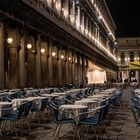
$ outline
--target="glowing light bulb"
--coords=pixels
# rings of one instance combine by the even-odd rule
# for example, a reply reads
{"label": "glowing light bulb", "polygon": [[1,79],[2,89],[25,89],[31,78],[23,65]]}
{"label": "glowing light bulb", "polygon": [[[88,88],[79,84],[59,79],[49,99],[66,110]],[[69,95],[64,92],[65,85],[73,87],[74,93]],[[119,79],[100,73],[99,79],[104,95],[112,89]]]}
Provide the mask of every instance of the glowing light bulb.
{"label": "glowing light bulb", "polygon": [[54,52],[52,52],[52,56],[55,57],[56,55],[56,53]]}
{"label": "glowing light bulb", "polygon": [[45,53],[45,49],[43,48],[41,48],[41,53]]}
{"label": "glowing light bulb", "polygon": [[27,48],[30,49],[32,48],[32,45],[31,44],[27,44]]}
{"label": "glowing light bulb", "polygon": [[64,59],[64,55],[61,55],[61,59]]}
{"label": "glowing light bulb", "polygon": [[7,41],[8,45],[9,44],[13,43],[13,38],[8,38]]}

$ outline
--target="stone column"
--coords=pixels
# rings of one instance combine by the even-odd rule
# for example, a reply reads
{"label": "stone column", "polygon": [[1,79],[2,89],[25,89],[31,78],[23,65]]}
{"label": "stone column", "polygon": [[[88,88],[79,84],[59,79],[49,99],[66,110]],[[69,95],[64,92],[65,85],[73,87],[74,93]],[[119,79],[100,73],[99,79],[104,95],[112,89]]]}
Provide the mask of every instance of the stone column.
{"label": "stone column", "polygon": [[65,19],[67,19],[68,21],[69,17],[69,0],[65,0],[64,3],[64,8],[63,6],[64,10],[63,13],[65,17]]}
{"label": "stone column", "polygon": [[98,32],[98,30],[96,26],[95,33],[95,44],[97,44]]}
{"label": "stone column", "polygon": [[47,57],[48,49],[48,43],[47,42],[43,42],[41,46],[41,47],[45,49],[45,53],[41,53],[41,86],[46,87],[48,86],[48,74],[49,76],[48,71],[48,55]]}
{"label": "stone column", "polygon": [[16,29],[9,29],[7,33],[8,33],[8,37],[12,38],[13,40],[14,41],[10,44],[7,43],[7,45],[9,52],[9,59],[8,57],[9,63],[8,68],[9,84],[9,88],[15,88],[19,87],[19,53],[20,45],[21,37],[19,33],[18,33]]}
{"label": "stone column", "polygon": [[55,2],[55,6],[58,14],[61,15],[61,0],[56,0]]}
{"label": "stone column", "polygon": [[84,11],[82,11],[81,14],[81,32],[84,33],[85,26],[85,22]]}
{"label": "stone column", "polygon": [[77,84],[78,84],[78,63],[77,54],[75,52],[74,59],[74,83]]}
{"label": "stone column", "polygon": [[89,23],[88,25],[89,21],[88,17],[86,17],[86,20],[85,31],[86,36],[88,36],[88,35]]}
{"label": "stone column", "polygon": [[79,31],[80,27],[80,13],[81,15],[80,10],[80,6],[76,6],[76,26]]}
{"label": "stone column", "polygon": [[48,75],[49,73],[48,77],[49,81],[48,80],[49,83],[48,84],[49,86],[53,86],[53,74],[52,61],[52,46],[53,46],[51,42],[49,45],[49,52],[48,65]]}
{"label": "stone column", "polygon": [[82,73],[83,77],[83,81],[85,85],[85,83],[86,71],[86,59],[87,58],[83,57],[83,65],[82,63],[83,69],[83,75]]}
{"label": "stone column", "polygon": [[36,57],[36,87],[40,87],[41,85],[41,50],[40,52],[41,47],[41,43],[40,38],[39,38],[36,44],[36,48],[37,52]]}
{"label": "stone column", "polygon": [[19,69],[18,59],[19,61],[18,52],[18,48],[16,46],[12,46],[12,48],[10,45],[9,50],[9,64],[10,62],[9,67],[9,88],[17,88],[19,85],[19,70],[18,67]]}
{"label": "stone column", "polygon": [[58,72],[59,74],[58,69],[59,71],[58,67],[58,63],[59,59],[58,54],[58,49],[56,45],[56,43],[54,47],[53,45],[53,51],[51,51],[56,53],[56,55],[54,56],[52,56],[52,69],[53,75],[52,73],[53,77],[53,86],[58,86],[59,80],[59,79],[58,75],[59,77]]}
{"label": "stone column", "polygon": [[21,49],[19,51],[19,87],[25,87],[26,86],[26,82],[27,76],[25,65],[25,55],[26,51],[25,53],[26,50],[25,37],[21,39],[21,44],[20,42]]}
{"label": "stone column", "polygon": [[52,1],[54,0],[47,0],[47,2],[48,6],[52,8]]}
{"label": "stone column", "polygon": [[4,88],[5,79],[4,78],[5,73],[4,72],[4,24],[1,20],[0,23],[0,88]]}
{"label": "stone column", "polygon": [[75,1],[71,1],[71,7],[70,16],[71,14],[70,20],[73,25],[75,25]]}
{"label": "stone column", "polygon": [[99,38],[100,40],[100,30],[98,28],[97,33],[97,38],[98,44],[100,42]]}
{"label": "stone column", "polygon": [[60,50],[59,51],[59,55],[58,53],[59,58],[58,63],[58,76],[59,82],[59,86],[62,86],[62,62],[64,58],[61,58],[61,54],[64,54],[62,52],[64,51]]}
{"label": "stone column", "polygon": [[27,49],[27,77],[28,81],[27,79],[27,85],[30,87],[35,87],[36,85],[36,58],[35,60],[36,56],[37,53],[36,50],[35,46],[36,48],[36,43],[34,38],[32,37],[30,37],[30,42],[32,45],[32,49]]}
{"label": "stone column", "polygon": [[36,52],[28,51],[27,53],[28,57],[27,55],[28,59],[27,66],[28,66],[27,69],[28,73],[27,71],[28,84],[26,84],[30,87],[35,87],[36,83],[36,71],[35,62],[35,58]]}
{"label": "stone column", "polygon": [[80,83],[81,82],[83,77],[82,76],[82,72],[83,68],[82,63],[82,56],[80,56],[79,71],[79,85]]}
{"label": "stone column", "polygon": [[71,82],[74,82],[74,62],[71,62]]}
{"label": "stone column", "polygon": [[69,80],[68,77],[69,79],[69,74],[68,63],[69,59],[68,61],[68,50],[66,50],[66,64],[65,62],[66,68],[66,85],[69,81]]}

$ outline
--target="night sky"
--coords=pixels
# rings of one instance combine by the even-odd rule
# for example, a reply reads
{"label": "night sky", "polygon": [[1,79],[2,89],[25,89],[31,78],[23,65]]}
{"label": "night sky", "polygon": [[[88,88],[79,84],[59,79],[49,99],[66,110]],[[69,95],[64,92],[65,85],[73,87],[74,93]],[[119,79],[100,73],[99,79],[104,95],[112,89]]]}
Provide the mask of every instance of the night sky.
{"label": "night sky", "polygon": [[117,27],[117,30],[116,35],[119,37],[140,37],[140,7],[139,0],[106,0],[106,2],[110,11],[111,14]]}

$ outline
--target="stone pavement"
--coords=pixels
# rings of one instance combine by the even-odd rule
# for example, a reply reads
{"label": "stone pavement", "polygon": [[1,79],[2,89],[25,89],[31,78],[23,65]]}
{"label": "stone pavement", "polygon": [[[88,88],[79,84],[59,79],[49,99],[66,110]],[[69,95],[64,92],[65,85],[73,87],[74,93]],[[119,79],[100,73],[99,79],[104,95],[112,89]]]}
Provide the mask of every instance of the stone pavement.
{"label": "stone pavement", "polygon": [[[133,140],[135,137],[137,130],[136,124],[134,120],[133,115],[130,109],[130,89],[129,87],[124,90],[123,100],[123,104],[121,108],[116,108],[111,120],[111,122],[107,123],[105,133],[103,134],[104,138],[104,140]],[[0,140],[54,140],[53,133],[54,133],[55,125],[56,127],[55,123],[49,122],[48,123],[40,125],[32,123],[32,129],[30,133],[25,133],[24,136],[17,136],[19,137],[14,136],[11,134],[0,137]],[[61,130],[60,132],[60,136],[59,140],[71,140],[73,139],[72,132],[70,125],[63,125]],[[86,135],[80,139],[83,140],[93,140],[95,139],[93,133]],[[138,139],[140,140],[140,136]]]}

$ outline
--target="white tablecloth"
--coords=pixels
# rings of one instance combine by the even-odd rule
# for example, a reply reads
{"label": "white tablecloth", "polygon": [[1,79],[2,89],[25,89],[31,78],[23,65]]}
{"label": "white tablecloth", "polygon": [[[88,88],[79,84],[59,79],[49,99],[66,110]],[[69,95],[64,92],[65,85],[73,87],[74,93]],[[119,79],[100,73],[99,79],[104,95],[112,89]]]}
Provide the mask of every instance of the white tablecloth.
{"label": "white tablecloth", "polygon": [[75,105],[83,105],[88,107],[88,109],[92,109],[97,105],[97,101],[93,101],[89,99],[85,100],[75,101]]}
{"label": "white tablecloth", "polygon": [[25,97],[25,99],[17,98],[15,99],[13,99],[12,102],[14,107],[18,106],[28,101]]}
{"label": "white tablecloth", "polygon": [[4,109],[8,108],[12,108],[12,103],[10,102],[0,102],[0,117],[4,116],[10,113],[11,113],[12,109],[4,110]]}
{"label": "white tablecloth", "polygon": [[[88,107],[87,106],[79,105],[62,105],[58,108],[62,111],[60,111],[60,116],[63,118],[71,118],[80,120],[81,119],[87,116],[84,115],[81,115],[81,116],[77,118],[78,114],[83,112],[87,112],[88,111]],[[68,112],[70,113],[65,113],[65,111]]]}

